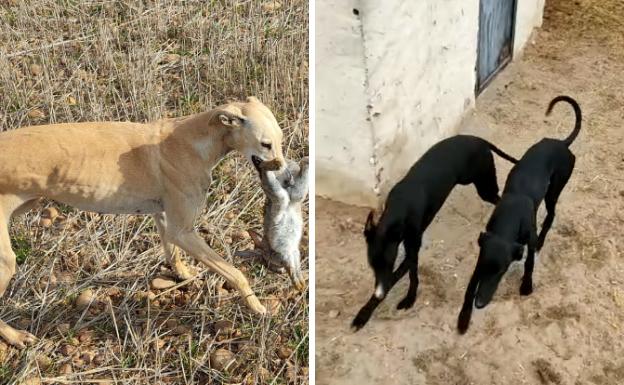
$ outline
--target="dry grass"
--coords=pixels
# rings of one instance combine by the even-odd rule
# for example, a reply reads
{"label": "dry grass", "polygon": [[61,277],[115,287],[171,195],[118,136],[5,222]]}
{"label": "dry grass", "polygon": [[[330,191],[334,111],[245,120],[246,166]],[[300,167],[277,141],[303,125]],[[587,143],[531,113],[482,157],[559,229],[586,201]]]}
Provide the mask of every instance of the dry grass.
{"label": "dry grass", "polygon": [[[44,383],[176,384],[263,383],[307,383],[308,347],[308,295],[292,291],[287,277],[270,273],[256,263],[231,258],[234,250],[251,246],[241,230],[260,227],[263,196],[252,170],[241,157],[232,155],[213,172],[214,180],[198,225],[208,242],[221,254],[245,271],[260,298],[271,301],[278,314],[264,319],[250,315],[216,275],[205,272],[199,280],[169,290],[149,292],[149,282],[156,276],[169,274],[152,220],[148,217],[97,215],[59,207],[66,218],[49,228],[39,227],[40,211],[13,220],[11,235],[20,266],[3,300],[0,319],[28,330],[40,338],[39,342],[23,352],[0,343],[0,383],[18,382],[31,376],[40,377]],[[277,7],[254,1],[102,1],[38,0],[0,2],[0,126],[5,130],[33,124],[103,120],[147,121],[166,116],[180,116],[202,111],[227,100],[256,95],[272,109],[285,132],[286,156],[297,159],[308,153],[308,80],[307,1],[283,0]],[[234,353],[235,362],[222,370],[208,359],[219,348]],[[95,299],[85,310],[75,306],[75,299],[86,288],[94,291]],[[302,245],[307,267],[307,230]]]}
{"label": "dry grass", "polygon": [[611,0],[577,0],[573,1],[555,0],[549,0],[544,15],[544,30],[556,32],[562,44],[566,39],[585,40],[589,37],[600,40],[604,48],[614,56],[622,56],[621,48],[624,41],[624,2]]}

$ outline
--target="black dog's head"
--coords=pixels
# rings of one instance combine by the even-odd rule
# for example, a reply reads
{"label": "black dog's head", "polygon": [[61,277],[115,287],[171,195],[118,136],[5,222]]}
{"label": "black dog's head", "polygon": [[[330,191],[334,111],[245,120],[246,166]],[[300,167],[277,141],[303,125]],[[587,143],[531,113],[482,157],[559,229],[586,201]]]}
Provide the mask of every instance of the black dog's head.
{"label": "black dog's head", "polygon": [[486,232],[480,234],[478,242],[480,247],[480,251],[477,268],[478,285],[474,294],[474,306],[479,309],[485,307],[491,300],[503,276],[506,272],[513,261],[521,259],[523,252],[523,246],[517,243],[506,240],[492,233]]}
{"label": "black dog's head", "polygon": [[394,264],[397,257],[399,242],[392,232],[376,223],[374,218],[375,212],[371,211],[368,216],[364,231],[367,247],[368,261],[375,274],[375,296],[379,299],[383,299],[390,288]]}
{"label": "black dog's head", "polygon": [[473,307],[473,303],[476,308],[480,309],[486,306],[491,300],[503,276],[508,269],[512,261],[522,259],[523,251],[523,246],[517,243],[506,240],[492,233],[486,232],[480,234],[478,241],[480,248],[480,252],[476,267],[471,278],[466,291],[463,305],[459,315],[457,327],[459,332],[462,334],[466,332],[469,325]]}

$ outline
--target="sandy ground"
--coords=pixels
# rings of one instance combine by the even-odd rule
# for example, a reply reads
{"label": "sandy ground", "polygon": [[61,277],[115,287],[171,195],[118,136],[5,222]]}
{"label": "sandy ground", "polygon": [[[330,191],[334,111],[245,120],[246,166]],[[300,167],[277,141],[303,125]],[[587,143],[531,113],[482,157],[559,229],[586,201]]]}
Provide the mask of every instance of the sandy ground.
{"label": "sandy ground", "polygon": [[[352,318],[373,292],[373,276],[367,265],[362,230],[367,210],[318,199],[316,219],[316,384],[624,384],[624,341],[621,337],[624,317],[624,241],[624,102],[624,66],[621,42],[611,34],[621,34],[624,6],[615,2],[575,1],[572,5],[562,0],[548,3],[543,29],[539,30],[522,57],[511,64],[478,99],[476,111],[464,121],[462,131],[482,135],[518,158],[531,145],[546,136],[564,138],[574,125],[572,109],[559,104],[550,118],[544,118],[544,110],[551,98],[559,94],[571,94],[580,102],[584,115],[583,130],[571,148],[577,157],[576,169],[559,201],[557,217],[534,269],[534,294],[522,298],[518,293],[523,266],[512,265],[488,308],[474,311],[470,329],[464,337],[456,333],[455,326],[466,286],[477,259],[477,236],[484,227],[493,207],[480,201],[473,186],[456,188],[425,235],[426,243],[420,254],[420,285],[415,306],[406,312],[394,309],[408,288],[407,276],[396,286],[362,331],[353,334],[349,328]],[[497,158],[499,185],[503,186],[510,165]],[[541,207],[539,222],[545,213]]]}

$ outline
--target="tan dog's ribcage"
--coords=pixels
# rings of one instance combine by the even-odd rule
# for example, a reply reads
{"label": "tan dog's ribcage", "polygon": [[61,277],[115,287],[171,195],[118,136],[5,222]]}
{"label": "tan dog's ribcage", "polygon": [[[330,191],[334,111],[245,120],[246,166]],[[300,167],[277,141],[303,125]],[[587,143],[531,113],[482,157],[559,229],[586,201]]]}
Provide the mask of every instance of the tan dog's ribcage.
{"label": "tan dog's ribcage", "polygon": [[50,198],[83,210],[105,213],[155,213],[163,210],[161,184],[154,173],[158,160],[157,146],[149,143],[146,132],[140,129],[141,125],[129,128],[106,122],[100,129],[85,130],[81,125],[65,125],[61,127],[48,128],[49,132],[42,132],[42,127],[24,128],[4,136],[0,142],[0,194],[12,194],[26,200],[42,197]]}

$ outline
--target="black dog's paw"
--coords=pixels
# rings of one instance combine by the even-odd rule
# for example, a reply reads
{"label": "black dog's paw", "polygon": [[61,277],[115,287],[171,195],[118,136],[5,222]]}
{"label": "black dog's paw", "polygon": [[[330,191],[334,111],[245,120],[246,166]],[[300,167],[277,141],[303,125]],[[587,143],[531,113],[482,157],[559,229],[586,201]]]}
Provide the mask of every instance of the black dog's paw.
{"label": "black dog's paw", "polygon": [[407,296],[402,300],[401,300],[397,306],[398,311],[399,310],[406,310],[410,308],[414,305],[416,298],[416,296]]}
{"label": "black dog's paw", "polygon": [[351,324],[351,328],[353,332],[357,332],[358,331],[364,327],[368,321],[368,318],[362,316],[358,314],[353,320]]}
{"label": "black dog's paw", "polygon": [[470,308],[468,309],[462,309],[462,310],[459,315],[457,325],[457,329],[460,334],[465,334],[468,329],[471,317],[471,315],[472,309]]}
{"label": "black dog's paw", "polygon": [[523,281],[520,287],[520,294],[524,296],[528,296],[529,295],[533,292],[533,288],[532,281]]}
{"label": "black dog's paw", "polygon": [[365,320],[360,317],[355,317],[352,322],[351,325],[352,330],[355,332],[359,331],[367,322],[367,320]]}

